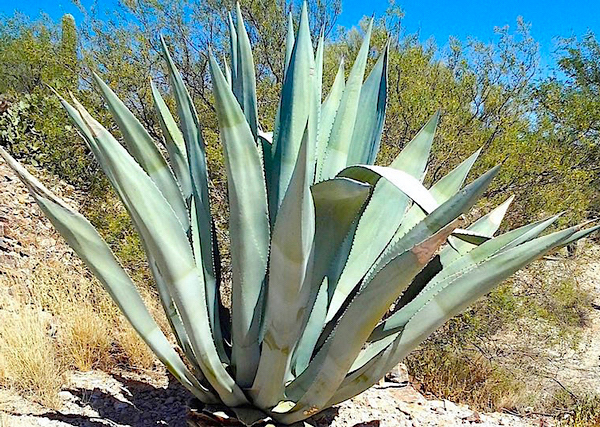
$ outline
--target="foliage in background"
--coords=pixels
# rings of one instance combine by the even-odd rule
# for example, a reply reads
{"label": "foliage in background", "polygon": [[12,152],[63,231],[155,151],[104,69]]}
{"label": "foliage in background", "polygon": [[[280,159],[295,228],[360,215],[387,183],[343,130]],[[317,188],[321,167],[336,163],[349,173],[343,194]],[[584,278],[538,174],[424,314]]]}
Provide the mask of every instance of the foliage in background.
{"label": "foliage in background", "polygon": [[[580,38],[562,39],[559,44],[558,57],[559,68],[557,73],[544,81],[536,88],[536,98],[539,105],[538,110],[552,128],[553,134],[557,144],[572,151],[572,155],[568,160],[569,167],[576,170],[586,170],[593,178],[593,187],[597,189],[599,182],[598,177],[600,154],[599,138],[600,134],[600,44],[594,34],[590,32]],[[591,207],[594,213],[598,213],[598,200],[597,196],[592,200]]]}

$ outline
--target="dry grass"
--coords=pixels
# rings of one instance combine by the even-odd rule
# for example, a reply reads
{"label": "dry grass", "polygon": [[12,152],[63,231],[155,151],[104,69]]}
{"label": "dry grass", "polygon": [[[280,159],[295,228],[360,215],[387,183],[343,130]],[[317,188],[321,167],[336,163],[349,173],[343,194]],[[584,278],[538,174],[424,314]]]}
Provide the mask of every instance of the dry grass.
{"label": "dry grass", "polygon": [[529,393],[515,378],[514,373],[500,367],[492,365],[489,361],[475,352],[468,354],[463,350],[455,352],[449,346],[443,349],[425,346],[411,354],[406,360],[409,372],[418,373],[415,379],[421,384],[424,390],[438,397],[450,400],[454,402],[462,402],[480,410],[489,411],[497,411],[503,408],[516,408],[528,405]]}
{"label": "dry grass", "polygon": [[[0,275],[0,289],[8,290],[11,296],[4,295],[0,307],[0,386],[9,387],[30,398],[51,407],[58,403],[57,393],[60,389],[64,372],[68,369],[84,370],[99,369],[109,371],[117,365],[128,368],[151,369],[155,362],[154,355],[133,330],[101,286],[80,267],[67,266],[57,261],[38,265],[27,281]],[[143,289],[142,294],[150,310],[162,327],[167,325],[159,303],[150,289]]]}
{"label": "dry grass", "polygon": [[116,336],[117,343],[121,349],[121,353],[123,356],[123,363],[132,368],[145,369],[151,369],[155,363],[156,359],[154,355],[138,335],[128,324],[124,324]]}
{"label": "dry grass", "polygon": [[62,331],[59,343],[62,355],[70,362],[71,367],[81,371],[88,371],[94,369],[103,369],[110,368],[110,353],[112,345],[111,324],[88,305],[79,308],[69,313],[69,318],[62,317],[64,331]]}
{"label": "dry grass", "polygon": [[0,380],[4,386],[12,388],[25,396],[33,399],[46,406],[55,408],[59,404],[58,393],[61,387],[64,368],[61,364],[51,337],[47,333],[49,323],[48,318],[38,308],[25,307],[18,312],[3,313],[0,329]]}

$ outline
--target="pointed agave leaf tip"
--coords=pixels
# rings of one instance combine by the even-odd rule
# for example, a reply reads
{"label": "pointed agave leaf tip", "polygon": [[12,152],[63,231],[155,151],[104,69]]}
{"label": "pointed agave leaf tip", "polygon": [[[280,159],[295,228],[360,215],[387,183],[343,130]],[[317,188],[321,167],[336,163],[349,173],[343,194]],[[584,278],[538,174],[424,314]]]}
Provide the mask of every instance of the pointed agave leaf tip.
{"label": "pointed agave leaf tip", "polygon": [[64,101],[64,99],[58,92],[54,87],[48,84],[46,84],[47,88],[50,89],[52,93],[56,96],[62,101]]}
{"label": "pointed agave leaf tip", "polygon": [[307,3],[305,0],[302,5],[301,14],[301,21],[308,22],[308,18]]}
{"label": "pointed agave leaf tip", "polygon": [[236,15],[237,25],[238,35],[239,33],[239,29],[244,26],[244,21],[241,9],[241,6],[239,2],[236,2]]}
{"label": "pointed agave leaf tip", "polygon": [[498,173],[500,170],[502,165],[498,164],[484,173],[474,181],[484,181],[486,182],[484,186],[482,187],[486,188],[493,179]]}

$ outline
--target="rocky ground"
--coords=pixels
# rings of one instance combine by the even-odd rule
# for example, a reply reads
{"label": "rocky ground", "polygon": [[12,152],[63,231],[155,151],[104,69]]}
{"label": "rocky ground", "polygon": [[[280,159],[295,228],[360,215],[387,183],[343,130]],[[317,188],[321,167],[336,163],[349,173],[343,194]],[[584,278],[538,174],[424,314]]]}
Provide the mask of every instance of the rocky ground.
{"label": "rocky ground", "polygon": [[[0,425],[8,427],[69,426],[91,427],[98,426],[126,426],[139,427],[165,425],[176,427],[186,427],[186,408],[190,395],[177,383],[168,379],[164,374],[142,375],[124,372],[109,374],[99,371],[82,373],[70,372],[68,384],[61,393],[63,407],[58,411],[50,411],[5,391],[0,394]],[[312,422],[319,427],[368,427],[450,426],[467,425],[492,426],[547,426],[554,425],[550,419],[537,416],[525,418],[503,413],[479,413],[470,409],[465,405],[458,405],[446,400],[429,400],[415,390],[409,382],[405,371],[400,370],[400,374],[389,378],[362,394],[317,416]]]}
{"label": "rocky ground", "polygon": [[[186,426],[186,409],[190,394],[160,371],[138,373],[117,370],[110,373],[99,371],[68,373],[61,397],[60,409],[53,411],[24,399],[9,390],[0,389],[0,426],[32,427],[39,426],[133,426],[138,427],[159,425]],[[499,426],[546,426],[556,424],[552,419],[534,415],[525,418],[506,413],[481,413],[451,402],[426,398],[411,385],[405,371],[399,368],[395,375],[362,394],[317,416],[314,421],[320,427],[373,426],[447,426],[464,425]],[[0,162],[0,275],[9,273],[19,280],[26,280],[36,263],[49,259],[72,259],[72,255],[34,204],[24,188],[4,164]],[[581,365],[597,367],[597,354],[586,352]],[[77,197],[67,186],[52,186],[64,197]],[[599,350],[590,338],[593,351]],[[600,318],[593,320],[595,325],[600,324]]]}

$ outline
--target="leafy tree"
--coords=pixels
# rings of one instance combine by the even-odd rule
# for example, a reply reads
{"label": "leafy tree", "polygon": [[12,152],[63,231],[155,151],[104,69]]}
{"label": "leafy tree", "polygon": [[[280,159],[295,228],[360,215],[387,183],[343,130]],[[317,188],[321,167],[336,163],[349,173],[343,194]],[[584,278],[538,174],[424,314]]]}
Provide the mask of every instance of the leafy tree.
{"label": "leafy tree", "polygon": [[559,44],[558,55],[558,74],[550,77],[543,81],[536,90],[536,98],[538,102],[537,114],[542,122],[546,122],[548,127],[551,127],[557,145],[569,150],[573,156],[564,163],[576,173],[587,172],[592,178],[592,186],[595,190],[592,202],[593,210],[596,214],[600,206],[598,198],[598,186],[600,179],[598,163],[600,159],[600,44],[593,33],[589,32],[581,38],[562,39]]}
{"label": "leafy tree", "polygon": [[23,15],[17,15],[0,23],[0,95],[5,101],[7,110],[0,116],[1,127],[0,136],[0,143],[9,148],[17,157],[26,157],[72,183],[82,184],[89,182],[90,164],[87,160],[87,150],[74,131],[61,111],[59,102],[50,87],[63,92],[69,90],[77,91],[77,82],[79,71],[79,63],[77,55],[77,36],[73,18],[65,15],[61,26],[55,25],[47,16],[33,22]]}

